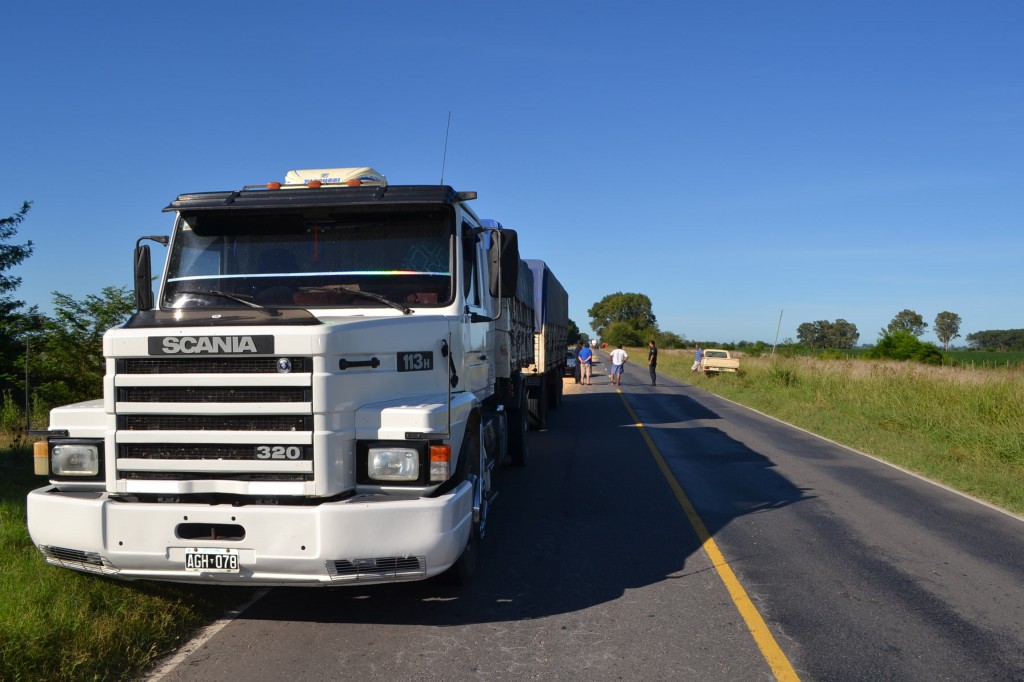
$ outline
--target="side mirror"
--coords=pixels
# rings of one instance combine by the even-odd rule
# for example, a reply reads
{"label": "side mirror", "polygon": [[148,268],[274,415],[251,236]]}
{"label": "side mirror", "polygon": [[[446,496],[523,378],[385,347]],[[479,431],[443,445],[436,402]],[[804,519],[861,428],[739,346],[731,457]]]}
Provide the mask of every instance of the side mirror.
{"label": "side mirror", "polygon": [[143,240],[151,240],[166,246],[170,239],[165,236],[148,236],[137,239],[134,255],[134,285],[137,311],[151,310],[154,305],[154,298],[152,288],[152,272],[150,246],[141,244]]}
{"label": "side mirror", "polygon": [[137,312],[153,309],[153,304],[152,278],[150,245],[136,245],[134,257],[134,286]]}
{"label": "side mirror", "polygon": [[494,231],[496,237],[492,238],[488,258],[490,262],[489,283],[490,295],[494,297],[513,298],[516,294],[520,260],[518,246],[518,236],[516,230],[506,229],[499,229]]}

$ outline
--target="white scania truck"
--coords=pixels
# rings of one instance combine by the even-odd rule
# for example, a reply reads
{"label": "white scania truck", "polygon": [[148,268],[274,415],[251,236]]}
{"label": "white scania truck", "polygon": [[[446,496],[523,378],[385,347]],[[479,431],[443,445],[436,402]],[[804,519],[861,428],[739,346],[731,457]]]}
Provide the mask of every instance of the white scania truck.
{"label": "white scania truck", "polygon": [[[516,232],[478,218],[466,203],[477,196],[445,186],[391,185],[372,168],[290,171],[284,182],[234,191],[182,194],[164,210],[177,213],[172,237],[140,238],[135,255],[138,313],[103,337],[106,368],[103,399],[53,409],[45,439],[36,444],[36,470],[51,482],[28,495],[28,526],[32,539],[50,564],[119,578],[248,585],[337,585],[424,579],[444,573],[461,582],[471,576],[495,492],[492,476],[499,463],[525,464],[531,406],[526,385],[560,386],[564,356],[538,364],[536,346],[566,341],[537,338],[567,328],[567,294],[545,265],[538,270],[519,259]],[[166,264],[154,301],[148,238],[168,245]],[[549,320],[537,319],[535,285],[547,292]]]}

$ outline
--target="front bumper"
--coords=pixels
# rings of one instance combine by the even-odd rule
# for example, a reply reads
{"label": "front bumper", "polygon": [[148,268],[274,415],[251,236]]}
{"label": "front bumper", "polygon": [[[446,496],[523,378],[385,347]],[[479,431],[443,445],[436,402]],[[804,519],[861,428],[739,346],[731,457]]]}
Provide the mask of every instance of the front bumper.
{"label": "front bumper", "polygon": [[[436,498],[398,498],[382,495],[364,495],[314,506],[144,503],[111,500],[106,493],[64,493],[51,486],[29,492],[27,503],[29,533],[50,564],[127,580],[142,579],[209,584],[254,585],[336,585],[426,579],[442,573],[456,561],[466,545],[472,523],[472,486],[465,481],[450,493]],[[231,550],[238,553],[238,573],[193,571],[185,568],[185,552],[197,549]],[[182,539],[181,529],[207,525],[212,527],[241,527],[243,537],[230,539]]]}

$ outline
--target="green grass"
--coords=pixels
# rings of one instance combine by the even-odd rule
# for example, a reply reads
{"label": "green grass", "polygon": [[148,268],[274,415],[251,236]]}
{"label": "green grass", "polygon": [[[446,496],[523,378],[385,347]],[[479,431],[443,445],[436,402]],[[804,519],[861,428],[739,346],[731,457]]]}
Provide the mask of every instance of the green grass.
{"label": "green grass", "polygon": [[706,377],[689,371],[693,353],[680,351],[663,351],[659,359],[659,370],[777,418],[878,457],[1019,514],[1024,511],[1024,371],[1017,369],[998,371],[855,359],[825,360],[810,358],[741,358],[742,374]]}
{"label": "green grass", "polygon": [[31,446],[15,445],[0,448],[0,680],[118,680],[135,678],[157,658],[172,651],[196,629],[248,598],[252,591],[212,587],[193,587],[154,583],[126,583],[47,566],[29,539],[25,521],[25,496],[29,490],[45,484],[45,479],[32,475]]}

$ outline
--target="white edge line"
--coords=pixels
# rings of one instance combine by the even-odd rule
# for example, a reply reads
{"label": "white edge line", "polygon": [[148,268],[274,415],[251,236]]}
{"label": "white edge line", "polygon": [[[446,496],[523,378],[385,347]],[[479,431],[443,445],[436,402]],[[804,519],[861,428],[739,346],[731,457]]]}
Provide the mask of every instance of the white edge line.
{"label": "white edge line", "polygon": [[199,629],[196,634],[176,650],[173,654],[169,654],[159,661],[142,679],[146,682],[157,682],[183,662],[193,653],[204,645],[222,629],[233,621],[268,593],[270,588],[263,587],[257,590],[255,594],[245,603],[227,611],[224,615],[214,622]]}

